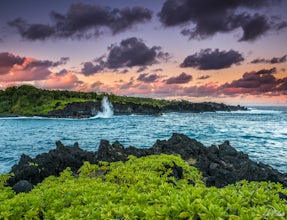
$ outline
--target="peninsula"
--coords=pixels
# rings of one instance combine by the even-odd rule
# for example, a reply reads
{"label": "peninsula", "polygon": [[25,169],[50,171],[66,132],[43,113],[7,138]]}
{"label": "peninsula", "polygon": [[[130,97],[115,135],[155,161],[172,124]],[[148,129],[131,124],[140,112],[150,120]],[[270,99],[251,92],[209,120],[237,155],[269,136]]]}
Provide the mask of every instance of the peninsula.
{"label": "peninsula", "polygon": [[48,117],[71,118],[86,118],[95,116],[102,108],[101,102],[104,97],[107,97],[110,103],[112,104],[115,115],[128,115],[132,114],[151,115],[159,115],[170,112],[189,113],[211,112],[220,111],[228,111],[247,110],[247,108],[238,105],[236,106],[227,105],[222,103],[207,102],[199,103],[195,103],[183,100],[169,100],[137,97],[117,96],[113,94],[90,92],[61,91],[57,90],[44,90],[28,85],[23,85],[18,87],[10,87],[5,90],[0,90],[0,116],[4,117],[11,116],[37,116]]}

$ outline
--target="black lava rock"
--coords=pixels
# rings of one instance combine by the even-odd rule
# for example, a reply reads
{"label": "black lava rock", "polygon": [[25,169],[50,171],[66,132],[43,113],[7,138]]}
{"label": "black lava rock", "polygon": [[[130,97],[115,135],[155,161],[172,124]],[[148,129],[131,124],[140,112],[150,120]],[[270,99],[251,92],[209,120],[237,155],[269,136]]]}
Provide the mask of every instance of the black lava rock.
{"label": "black lava rock", "polygon": [[12,188],[17,194],[23,192],[27,192],[31,191],[34,188],[33,183],[32,185],[29,181],[25,180],[21,180],[15,184]]}
{"label": "black lava rock", "polygon": [[[32,159],[28,156],[23,154],[18,164],[13,166],[11,171],[15,174],[7,181],[7,185],[13,186],[18,192],[17,185],[19,181],[26,180],[25,185],[28,182],[34,185],[40,182],[45,178],[51,175],[58,176],[62,171],[68,167],[76,174],[77,170],[81,167],[84,161],[92,163],[97,163],[100,161],[114,162],[115,161],[127,161],[129,155],[133,155],[137,157],[145,156],[153,154],[174,154],[179,155],[191,165],[199,169],[202,173],[207,186],[223,187],[241,180],[245,179],[249,181],[267,181],[278,182],[287,187],[287,175],[283,174],[269,166],[262,163],[255,162],[249,159],[248,155],[238,151],[234,148],[226,141],[218,147],[214,145],[210,147],[206,147],[201,143],[182,134],[174,134],[170,139],[166,140],[157,140],[153,147],[146,149],[140,149],[133,147],[126,148],[117,141],[112,144],[106,140],[102,140],[97,152],[90,152],[83,150],[75,143],[73,147],[64,146],[60,141],[56,142],[56,149],[52,150],[47,153],[41,154]],[[182,168],[175,164],[171,167],[173,176],[177,179],[182,179]]]}

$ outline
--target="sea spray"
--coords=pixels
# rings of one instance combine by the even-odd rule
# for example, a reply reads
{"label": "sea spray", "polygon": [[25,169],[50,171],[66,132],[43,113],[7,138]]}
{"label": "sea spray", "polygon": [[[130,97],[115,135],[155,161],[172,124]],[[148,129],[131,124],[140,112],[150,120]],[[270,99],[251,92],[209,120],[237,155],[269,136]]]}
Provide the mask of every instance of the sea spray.
{"label": "sea spray", "polygon": [[101,103],[101,107],[102,111],[99,111],[95,117],[92,118],[109,118],[113,116],[114,112],[113,113],[113,108],[112,103],[109,102],[108,97],[105,96],[102,100]]}

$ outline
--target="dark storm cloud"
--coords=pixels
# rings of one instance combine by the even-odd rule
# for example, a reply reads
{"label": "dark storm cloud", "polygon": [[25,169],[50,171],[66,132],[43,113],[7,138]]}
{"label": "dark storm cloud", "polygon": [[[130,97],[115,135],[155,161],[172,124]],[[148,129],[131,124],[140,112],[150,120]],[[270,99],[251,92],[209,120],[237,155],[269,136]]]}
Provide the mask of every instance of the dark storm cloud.
{"label": "dark storm cloud", "polygon": [[274,68],[268,69],[263,69],[256,72],[255,74],[259,75],[266,74],[274,74],[278,71],[277,70],[274,66]]}
{"label": "dark storm cloud", "polygon": [[82,68],[81,73],[87,76],[90,75],[92,75],[99,72],[104,70],[105,66],[105,64],[104,63],[100,64],[96,64],[96,65],[91,62],[87,62],[83,63],[84,67]]}
{"label": "dark storm cloud", "polygon": [[277,91],[285,95],[287,95],[287,76],[286,78],[280,79],[278,80],[280,84],[277,89]]}
{"label": "dark storm cloud", "polygon": [[140,67],[144,67],[158,63],[162,60],[168,60],[169,54],[161,51],[161,47],[157,46],[149,47],[140,39],[133,37],[121,41],[119,45],[115,44],[111,45],[108,49],[109,53],[106,59],[102,58],[96,61],[96,64],[89,62],[84,63],[84,67],[81,72],[85,75],[90,75],[102,71],[107,68],[108,69],[129,68],[137,66]]}
{"label": "dark storm cloud", "polygon": [[270,24],[267,17],[266,17],[262,15],[256,14],[252,16],[248,15],[246,16],[242,16],[242,19],[238,21],[240,23],[243,30],[243,36],[238,40],[241,41],[253,41],[262,36],[270,29]]}
{"label": "dark storm cloud", "polygon": [[162,72],[164,70],[161,68],[156,68],[158,69],[154,69],[153,72]]}
{"label": "dark storm cloud", "polygon": [[4,52],[0,53],[0,74],[4,74],[8,73],[11,68],[16,64],[18,65],[22,65],[25,60],[25,57],[16,56],[16,55],[7,52]]}
{"label": "dark storm cloud", "polygon": [[140,39],[134,37],[121,41],[120,45],[112,45],[109,49],[109,54],[107,58],[107,67],[110,68],[133,67],[134,66],[145,66],[154,64],[159,62],[157,61],[165,58],[169,55],[161,52],[161,47],[157,46],[149,47]]}
{"label": "dark storm cloud", "polygon": [[65,38],[69,37],[76,38],[86,38],[95,37],[101,34],[101,28],[107,28],[114,34],[125,31],[133,26],[133,25],[151,20],[152,16],[152,11],[146,8],[136,7],[131,8],[127,7],[122,9],[105,7],[94,4],[77,3],[70,6],[65,15],[54,11],[52,11],[50,15],[52,19],[52,25],[42,24],[31,24],[22,18],[17,18],[7,23],[11,26],[16,28],[23,38],[30,40],[44,40],[50,38]]}
{"label": "dark storm cloud", "polygon": [[223,33],[229,32],[237,28],[241,28],[243,31],[243,35],[238,41],[252,41],[257,39],[271,29],[279,30],[286,27],[286,23],[277,21],[276,24],[274,20],[266,15],[252,14],[248,14],[242,10],[245,9],[257,9],[268,6],[275,3],[280,2],[280,0],[255,0],[251,1],[241,0],[234,1],[224,0],[166,0],[159,14],[158,15],[163,25],[167,27],[182,25],[189,25],[192,23],[192,28],[186,27],[182,30],[182,34],[191,37],[189,38],[203,39],[210,37],[220,32]]}
{"label": "dark storm cloud", "polygon": [[267,63],[272,64],[283,63],[287,61],[287,55],[285,55],[281,57],[276,57],[269,59],[263,59],[257,58],[259,59],[254,59],[254,60],[250,62],[254,64],[261,63]]}
{"label": "dark storm cloud", "polygon": [[57,73],[58,76],[62,76],[66,75],[69,71],[65,69],[63,69]]}
{"label": "dark storm cloud", "polygon": [[125,74],[129,72],[129,70],[128,69],[124,69],[119,72],[120,73]]}
{"label": "dark storm cloud", "polygon": [[242,78],[235,80],[230,83],[227,83],[223,85],[219,88],[224,94],[229,95],[240,93],[241,94],[247,94],[258,95],[270,92],[274,92],[277,91],[277,87],[281,85],[282,83],[273,76],[274,72],[275,74],[277,69],[273,68],[269,70],[267,70],[263,69],[256,72],[247,72],[243,74]]}
{"label": "dark storm cloud", "polygon": [[242,55],[238,52],[233,50],[225,51],[219,51],[219,49],[211,50],[213,49],[204,49],[199,52],[192,55],[186,57],[183,62],[179,66],[183,68],[188,67],[196,68],[202,70],[211,70],[227,68],[234,64],[240,64],[244,59]]}
{"label": "dark storm cloud", "polygon": [[8,25],[15,27],[23,38],[31,40],[44,40],[52,36],[57,33],[56,32],[55,27],[49,26],[51,25],[39,24],[30,24],[25,20],[21,18],[17,18],[13,20],[9,22],[8,21]]}
{"label": "dark storm cloud", "polygon": [[182,73],[178,76],[169,78],[166,80],[165,81],[166,84],[184,84],[190,82],[192,80],[192,76],[187,74],[183,72],[184,73]]}
{"label": "dark storm cloud", "polygon": [[246,95],[261,95],[276,96],[284,94],[287,94],[287,78],[278,79],[273,76],[277,72],[275,67],[269,70],[263,69],[257,71],[247,72],[243,74],[241,78],[234,80],[230,83],[226,83],[221,85],[219,85],[212,83],[208,83],[204,85],[198,86],[192,86],[184,88],[183,95],[194,97],[206,97],[208,96],[219,97],[223,95],[233,96],[237,96],[245,94]]}
{"label": "dark storm cloud", "polygon": [[159,80],[160,76],[156,74],[150,74],[144,73],[146,74],[140,74],[137,79],[139,81],[145,82],[146,83],[150,83],[155,82],[158,78]]}
{"label": "dark storm cloud", "polygon": [[66,64],[69,59],[68,57],[62,57],[60,60],[60,61],[55,62],[47,60],[39,60],[33,61],[25,66],[25,69],[28,69],[36,67],[48,68],[53,67],[57,67],[57,66]]}
{"label": "dark storm cloud", "polygon": [[200,80],[205,80],[211,77],[209,75],[205,75],[197,78]]}
{"label": "dark storm cloud", "polygon": [[137,73],[139,73],[144,71],[148,68],[145,66],[140,67],[137,71]]}

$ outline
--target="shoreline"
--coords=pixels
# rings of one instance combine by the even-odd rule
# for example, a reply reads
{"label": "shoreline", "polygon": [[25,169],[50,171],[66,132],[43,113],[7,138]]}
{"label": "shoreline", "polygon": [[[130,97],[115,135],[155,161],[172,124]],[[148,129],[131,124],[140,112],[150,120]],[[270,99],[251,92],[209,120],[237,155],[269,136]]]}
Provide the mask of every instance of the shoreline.
{"label": "shoreline", "polygon": [[[191,109],[189,106],[181,109],[177,109],[165,107],[161,109],[154,107],[150,107],[145,108],[140,105],[132,104],[133,106],[131,108],[130,104],[118,105],[112,104],[117,108],[113,107],[113,116],[138,115],[161,116],[164,114],[175,113],[183,114],[186,113],[193,113],[195,114],[202,113],[232,112],[247,111],[251,110],[247,107],[243,106],[231,106],[223,104],[215,103],[192,103],[193,107]],[[1,113],[0,118],[15,118],[24,117],[31,118],[35,117],[50,118],[60,118],[83,119],[87,119],[96,117],[99,112],[100,112],[101,108],[95,109],[93,105],[89,106],[91,102],[80,102],[82,103],[70,103],[65,109],[53,111],[46,115],[29,115],[9,114],[5,114]],[[218,107],[223,105],[223,108]],[[87,103],[89,104],[87,108]]]}
{"label": "shoreline", "polygon": [[[44,180],[48,176],[57,176],[69,166],[76,176],[76,174],[85,161],[96,164],[100,161],[114,162],[117,161],[127,161],[129,155],[140,157],[151,155],[168,154],[179,155],[187,162],[199,170],[203,175],[203,180],[207,186],[223,187],[237,182],[241,180],[256,181],[265,181],[278,182],[287,188],[287,174],[281,173],[268,165],[251,161],[246,153],[239,152],[226,141],[222,144],[217,146],[213,145],[209,147],[204,146],[203,144],[182,134],[175,133],[167,140],[157,140],[152,147],[142,149],[134,147],[124,147],[120,142],[116,141],[112,144],[106,140],[101,140],[98,151],[92,152],[81,149],[77,142],[71,147],[63,145],[60,141],[56,142],[56,149],[50,151],[46,153],[40,154],[33,158],[29,157],[28,155],[22,154],[18,164],[15,164],[10,170],[15,174],[7,181],[7,185],[13,187],[24,181],[28,182],[30,186],[36,185]],[[26,191],[25,187],[19,191]]]}

